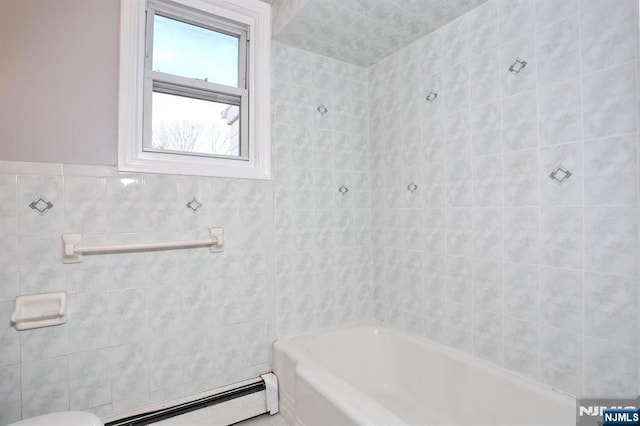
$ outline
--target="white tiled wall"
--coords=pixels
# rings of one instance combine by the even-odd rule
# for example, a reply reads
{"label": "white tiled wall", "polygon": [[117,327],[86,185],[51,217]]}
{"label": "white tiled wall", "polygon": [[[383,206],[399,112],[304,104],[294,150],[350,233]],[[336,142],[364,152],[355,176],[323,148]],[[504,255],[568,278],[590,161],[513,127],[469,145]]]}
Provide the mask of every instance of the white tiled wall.
{"label": "white tiled wall", "polygon": [[[86,410],[105,415],[231,383],[269,370],[269,346],[275,335],[272,182],[154,175],[117,175],[113,169],[46,164],[0,163],[0,271],[0,317],[4,318],[0,333],[0,425],[55,410]],[[226,243],[224,253],[211,253],[205,249],[85,256],[81,264],[61,264],[61,233],[79,232],[86,243],[204,239],[210,226],[224,227]],[[18,332],[8,325],[15,295],[62,290],[69,292],[69,319],[66,325]],[[53,208],[41,216],[28,206],[41,195],[53,204]],[[203,205],[195,214],[186,205],[195,196]]]}
{"label": "white tiled wall", "polygon": [[[369,68],[369,125],[373,154],[373,235],[386,235],[385,244],[374,252],[375,316],[577,395],[634,395],[637,391],[637,358],[638,146],[637,121],[638,2],[630,0],[493,0]],[[560,163],[573,174],[561,187],[548,176]],[[517,57],[528,63],[517,76],[507,70]],[[431,91],[439,95],[433,103],[424,99]],[[419,188],[413,193],[406,188],[413,181]]]}
{"label": "white tiled wall", "polygon": [[[366,70],[274,42],[272,56],[274,182],[150,175],[117,175],[111,168],[50,164],[0,163],[0,317],[9,318],[15,295],[65,289],[70,295],[67,325],[17,333],[6,321],[0,329],[0,424],[50,411],[76,409],[108,414],[226,384],[267,370],[272,338],[373,317],[406,328],[575,394],[635,394],[636,374],[638,210],[637,113],[637,4],[631,0],[493,0]],[[88,242],[146,241],[203,238],[209,226],[225,227],[226,251],[215,255],[203,250],[87,256],[80,265],[61,264],[61,233],[82,232]],[[560,163],[573,174],[561,187],[547,176]],[[41,217],[27,205],[42,195],[54,206]],[[528,64],[519,75],[507,71],[517,56]],[[194,196],[204,205],[194,214],[185,205]],[[424,99],[431,92],[438,94],[433,103]]]}
{"label": "white tiled wall", "polygon": [[[371,214],[370,181],[370,153],[368,144],[367,83],[366,69],[282,45],[273,42],[272,65],[272,92],[274,168],[276,270],[278,333],[282,335],[304,332],[349,321],[372,318],[372,300],[371,283],[372,265],[370,235]],[[327,108],[324,114],[317,109],[321,106]],[[338,192],[341,187],[348,189],[347,193]]]}
{"label": "white tiled wall", "polygon": [[[113,168],[50,164],[0,163],[0,316],[9,319],[15,295],[65,290],[70,294],[68,324],[18,333],[6,321],[0,331],[0,424],[57,410],[86,410],[106,415],[228,384],[269,370],[270,345],[277,333],[282,336],[372,317],[370,229],[370,153],[368,149],[367,70],[274,43],[273,102],[274,182],[159,175],[118,175]],[[61,264],[61,233],[82,233],[86,243],[204,239],[211,225],[225,228],[225,252],[213,254],[204,249],[85,256],[81,264]],[[28,206],[41,195],[54,206],[41,216]],[[194,196],[203,206],[194,214],[186,205]],[[344,195],[338,191],[342,185],[349,190]],[[324,104],[325,115],[316,109]]]}

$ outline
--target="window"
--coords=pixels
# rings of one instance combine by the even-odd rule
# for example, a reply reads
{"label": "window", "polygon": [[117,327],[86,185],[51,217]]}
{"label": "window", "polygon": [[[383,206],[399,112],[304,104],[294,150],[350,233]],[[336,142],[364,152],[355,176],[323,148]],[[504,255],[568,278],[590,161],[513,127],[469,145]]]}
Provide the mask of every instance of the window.
{"label": "window", "polygon": [[235,0],[231,3],[222,0],[184,1],[149,0],[145,3],[122,0],[121,5],[121,47],[119,129],[119,169],[124,171],[166,173],[270,179],[269,39],[270,35],[269,5],[257,0]]}

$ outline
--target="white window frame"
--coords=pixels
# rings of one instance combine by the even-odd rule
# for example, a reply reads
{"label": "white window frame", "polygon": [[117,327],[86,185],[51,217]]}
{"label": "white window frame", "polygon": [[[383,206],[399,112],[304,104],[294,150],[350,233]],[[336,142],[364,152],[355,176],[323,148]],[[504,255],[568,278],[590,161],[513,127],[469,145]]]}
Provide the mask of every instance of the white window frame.
{"label": "white window frame", "polygon": [[149,115],[145,121],[145,114],[149,114],[149,107],[145,108],[145,85],[148,91],[151,87],[148,78],[145,83],[145,42],[146,0],[121,0],[118,136],[118,167],[120,171],[131,172],[178,174],[260,179],[271,179],[270,114],[270,5],[258,0],[236,0],[232,2],[221,0],[172,0],[173,3],[246,25],[248,29],[248,64],[246,72],[248,95],[247,110],[248,118],[248,137],[247,158],[229,158],[161,152],[145,151],[143,146],[144,126],[150,123]]}

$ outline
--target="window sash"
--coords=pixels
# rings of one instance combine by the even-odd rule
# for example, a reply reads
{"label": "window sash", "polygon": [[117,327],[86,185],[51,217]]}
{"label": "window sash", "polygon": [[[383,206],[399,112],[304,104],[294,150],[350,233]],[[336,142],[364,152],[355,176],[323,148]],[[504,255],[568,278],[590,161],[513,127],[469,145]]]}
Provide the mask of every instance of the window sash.
{"label": "window sash", "polygon": [[[143,151],[194,156],[218,158],[247,161],[249,160],[249,127],[248,90],[227,86],[153,71],[145,70],[143,110],[144,115],[143,140]],[[153,106],[152,97],[154,91],[208,101],[221,102],[240,106],[239,156],[234,156],[170,150],[161,150],[152,147],[152,110]]]}
{"label": "window sash", "polygon": [[179,6],[164,2],[160,3],[149,0],[147,3],[146,16],[145,70],[152,70],[153,52],[154,18],[156,14],[203,28],[233,36],[238,37],[238,87],[247,89],[247,71],[248,65],[247,54],[248,56],[247,45],[249,40],[248,33],[248,29],[245,25],[231,21],[212,15],[206,15],[202,12],[193,10],[186,6]]}
{"label": "window sash", "polygon": [[[160,3],[149,0],[147,4],[146,13],[144,77],[143,120],[143,138],[142,147],[143,151],[170,154],[179,154],[187,156],[208,157],[246,161],[250,161],[249,130],[249,108],[247,82],[247,57],[248,31],[245,25],[211,15],[205,15],[200,11],[196,11],[182,5],[179,6],[164,2]],[[235,156],[156,149],[152,147],[152,112],[153,104],[152,99],[153,93],[156,88],[161,92],[203,100],[227,102],[240,105],[239,155]],[[234,36],[239,37],[238,50],[238,87],[231,86],[152,70],[153,54],[154,19],[156,14],[214,31]]]}

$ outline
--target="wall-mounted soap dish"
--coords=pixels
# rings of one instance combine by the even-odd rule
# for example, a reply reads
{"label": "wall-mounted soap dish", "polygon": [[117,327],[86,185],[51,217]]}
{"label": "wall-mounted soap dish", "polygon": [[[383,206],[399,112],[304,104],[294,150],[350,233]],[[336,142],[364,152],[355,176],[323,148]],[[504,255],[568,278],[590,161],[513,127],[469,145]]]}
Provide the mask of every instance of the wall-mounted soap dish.
{"label": "wall-mounted soap dish", "polygon": [[57,325],[66,323],[67,319],[67,292],[56,292],[50,293],[27,295],[23,295],[16,297],[14,304],[14,309],[11,318],[11,323],[15,326],[16,330],[23,330]]}

